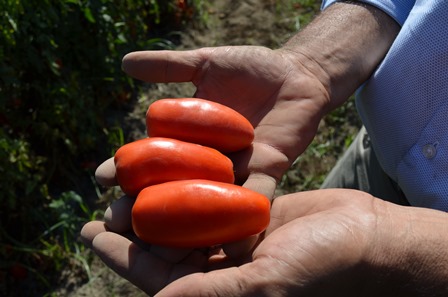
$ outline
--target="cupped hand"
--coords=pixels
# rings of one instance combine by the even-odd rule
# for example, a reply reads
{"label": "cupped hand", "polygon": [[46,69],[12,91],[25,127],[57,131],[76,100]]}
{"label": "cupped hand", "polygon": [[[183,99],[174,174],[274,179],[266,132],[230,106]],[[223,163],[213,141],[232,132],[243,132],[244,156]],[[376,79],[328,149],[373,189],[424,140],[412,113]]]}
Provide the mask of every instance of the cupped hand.
{"label": "cupped hand", "polygon": [[[183,82],[192,82],[198,89],[193,96],[218,102],[233,108],[248,118],[255,128],[255,136],[252,148],[231,156],[234,162],[237,179],[247,187],[272,198],[277,182],[292,163],[306,148],[314,136],[328,100],[328,95],[319,78],[306,67],[304,57],[287,50],[272,50],[264,47],[252,46],[229,46],[185,51],[152,51],[132,52],[123,58],[123,70],[132,77],[145,81],[156,83]],[[103,165],[97,173],[97,177],[100,182],[107,185],[114,184],[114,166]]]}
{"label": "cupped hand", "polygon": [[[123,58],[123,69],[131,76],[141,80],[158,83],[181,82],[191,82],[198,88],[194,96],[218,102],[233,108],[245,116],[255,128],[255,137],[251,148],[231,155],[234,164],[237,183],[272,198],[278,181],[296,158],[303,152],[314,136],[328,100],[326,91],[318,77],[306,68],[304,59],[296,53],[285,50],[272,50],[264,47],[248,46],[205,48],[188,51],[147,51],[130,53]],[[114,162],[112,158],[102,164],[96,171],[96,178],[103,186],[116,186]],[[114,231],[121,232],[130,229],[130,215],[113,215],[110,207],[106,212],[106,222]],[[240,242],[228,244],[224,246],[227,255],[237,255],[247,252],[257,240],[257,235]]]}
{"label": "cupped hand", "polygon": [[[343,293],[350,297],[350,290],[354,288],[353,296],[362,296],[362,264],[372,252],[372,246],[380,245],[379,230],[392,230],[389,221],[382,216],[387,203],[376,199],[367,194],[352,190],[319,190],[293,194],[280,197],[274,200],[271,213],[271,223],[264,235],[264,239],[249,253],[237,259],[225,257],[220,251],[200,250],[178,250],[144,245],[116,233],[108,232],[103,222],[90,222],[82,230],[83,240],[100,256],[102,260],[119,274],[150,295],[158,293],[158,296],[334,296]],[[123,209],[130,207],[125,203],[121,203]]]}

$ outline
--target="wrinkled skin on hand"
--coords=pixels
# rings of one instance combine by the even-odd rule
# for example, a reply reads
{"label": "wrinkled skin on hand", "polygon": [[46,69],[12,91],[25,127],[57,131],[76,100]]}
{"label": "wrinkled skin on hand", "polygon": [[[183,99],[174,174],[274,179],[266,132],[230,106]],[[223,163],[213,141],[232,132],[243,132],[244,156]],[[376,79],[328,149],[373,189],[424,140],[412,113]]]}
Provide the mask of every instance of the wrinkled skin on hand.
{"label": "wrinkled skin on hand", "polygon": [[[291,194],[278,198],[273,202],[270,225],[264,235],[264,239],[258,243],[254,249],[245,255],[238,258],[228,258],[220,251],[188,250],[172,249],[135,243],[128,238],[112,232],[108,232],[104,222],[91,222],[84,227],[82,234],[84,240],[101,258],[106,264],[150,295],[158,292],[158,296],[378,296],[379,291],[372,290],[369,284],[372,277],[378,277],[373,270],[365,269],[370,263],[381,262],[384,256],[379,256],[378,251],[387,252],[388,241],[396,236],[400,238],[403,233],[401,228],[394,229],[398,223],[389,215],[396,211],[398,219],[404,208],[382,201],[360,191],[335,189],[337,190],[321,190]],[[385,293],[392,292],[384,283],[384,296],[393,296]],[[130,207],[125,203],[121,203],[122,208]]]}
{"label": "wrinkled skin on hand", "polygon": [[[399,206],[375,198],[368,194],[356,190],[329,189],[290,194],[273,200],[270,225],[253,249],[239,257],[228,257],[218,248],[209,250],[199,249],[192,250],[167,248],[140,243],[130,232],[125,236],[113,232],[102,222],[91,222],[85,225],[82,231],[83,242],[95,251],[108,266],[150,295],[167,296],[364,296],[445,296],[448,291],[446,280],[448,276],[448,257],[446,235],[448,230],[446,213],[433,210]],[[131,203],[121,203],[114,208],[117,214],[130,212]]]}
{"label": "wrinkled skin on hand", "polygon": [[[158,83],[179,82],[191,82],[198,88],[194,96],[218,102],[231,107],[246,117],[256,129],[252,148],[228,156],[233,160],[237,183],[272,198],[277,184],[285,172],[300,154],[304,151],[315,135],[319,122],[324,114],[325,106],[328,101],[328,96],[323,85],[313,72],[304,66],[301,56],[288,50],[272,50],[264,47],[250,46],[233,46],[229,47],[205,48],[188,51],[147,51],[130,53],[123,58],[123,70],[132,77],[145,81]],[[96,178],[102,185],[109,186],[116,185],[114,164],[112,158],[102,164],[96,171]],[[249,239],[227,245],[224,249],[228,255],[237,255],[245,252],[252,247],[257,238],[254,236]],[[129,220],[113,220],[110,209],[106,213],[106,220],[119,231],[130,230]]]}
{"label": "wrinkled skin on hand", "polygon": [[[300,55],[284,50],[272,50],[267,48],[254,46],[236,46],[232,47],[205,48],[188,51],[147,51],[130,53],[123,58],[123,70],[131,76],[144,81],[161,83],[176,82],[191,82],[198,88],[194,96],[218,102],[231,107],[245,116],[255,128],[255,138],[252,148],[230,156],[234,161],[237,180],[247,187],[271,197],[274,192],[276,183],[293,162],[305,149],[312,140],[323,115],[324,106],[328,101],[328,96],[322,83],[300,62]],[[114,175],[113,166],[102,164],[109,170],[98,169],[97,176],[100,183],[111,185]]]}
{"label": "wrinkled skin on hand", "polygon": [[[162,296],[340,296],[411,296],[432,286],[445,289],[448,261],[445,237],[448,233],[445,213],[429,210],[397,206],[374,198],[368,194],[351,190],[321,190],[293,194],[275,199],[272,206],[271,224],[261,237],[255,236],[241,242],[228,244],[214,250],[188,250],[170,249],[141,243],[131,232],[131,209],[134,198],[126,196],[112,204],[106,212],[105,222],[90,222],[83,227],[82,236],[86,244],[92,248],[108,266],[149,294],[158,293]],[[305,65],[297,53],[291,54],[286,50],[271,50],[261,47],[242,47],[210,48],[181,52],[139,52],[130,54],[124,58],[123,69],[132,76],[149,82],[193,82],[197,88],[195,96],[220,102],[233,108],[248,118],[255,127],[255,137],[252,149],[231,156],[235,164],[237,177],[242,185],[272,198],[278,179],[307,146],[314,136],[319,122],[326,108],[328,96],[322,83]],[[106,186],[116,186],[114,160],[108,160],[99,167],[96,173],[97,181]],[[440,269],[432,270],[432,264],[438,265]]]}

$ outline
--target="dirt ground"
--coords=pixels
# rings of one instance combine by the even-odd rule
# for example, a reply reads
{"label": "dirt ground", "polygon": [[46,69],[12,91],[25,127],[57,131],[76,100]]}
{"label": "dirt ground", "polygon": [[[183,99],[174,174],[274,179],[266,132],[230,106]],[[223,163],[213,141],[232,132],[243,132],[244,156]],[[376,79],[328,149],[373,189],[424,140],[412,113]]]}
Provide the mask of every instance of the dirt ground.
{"label": "dirt ground", "polygon": [[[260,45],[275,48],[280,46],[294,33],[298,26],[298,15],[305,13],[300,6],[290,7],[280,1],[244,0],[216,1],[208,9],[207,28],[186,28],[181,34],[181,40],[178,50],[189,49],[207,46],[232,45]],[[356,129],[348,124],[336,122],[332,125],[348,125],[342,130],[347,131],[344,135],[334,136],[334,130],[324,121],[321,129],[327,131],[316,138],[315,150],[311,150],[312,157],[320,157],[315,164],[305,160],[297,166],[301,166],[300,172],[293,169],[286,175],[279,193],[301,190],[307,178],[305,175],[320,175],[333,165],[340,151],[335,151],[328,154],[322,154],[322,149],[329,142],[323,139],[329,137],[334,142],[344,142],[348,134],[353,134]],[[92,277],[89,282],[70,292],[65,289],[60,289],[55,295],[76,297],[87,296],[145,296],[142,292],[107,268],[97,257],[91,268]],[[171,97],[185,97],[193,95],[195,89],[189,84],[161,84],[150,86],[148,92],[142,95],[132,112],[127,115],[123,122],[126,140],[140,138],[145,134],[143,119],[148,105],[152,99]],[[342,112],[351,113],[350,106]],[[293,1],[283,1],[288,4]],[[307,187],[314,187],[309,183]],[[318,7],[318,0],[315,7]]]}

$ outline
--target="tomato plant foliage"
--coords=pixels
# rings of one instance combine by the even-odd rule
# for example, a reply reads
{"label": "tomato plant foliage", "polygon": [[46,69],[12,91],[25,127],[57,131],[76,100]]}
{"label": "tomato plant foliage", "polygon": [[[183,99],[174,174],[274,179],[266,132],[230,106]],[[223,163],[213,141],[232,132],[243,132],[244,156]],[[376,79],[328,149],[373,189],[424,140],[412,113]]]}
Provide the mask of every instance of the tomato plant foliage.
{"label": "tomato plant foliage", "polygon": [[[79,185],[78,178],[95,168],[95,161],[107,158],[122,142],[119,118],[109,116],[130,107],[139,87],[121,71],[121,59],[127,52],[146,49],[165,49],[173,46],[175,40],[167,38],[168,33],[179,30],[186,19],[183,7],[178,6],[179,1],[99,0],[0,0],[0,173],[2,177],[0,181],[0,220],[1,252],[5,247],[26,246],[39,234],[50,234],[46,232],[60,216],[49,211],[52,201],[64,192],[74,190]],[[0,263],[0,270],[6,269],[14,262],[21,262],[23,267],[32,267],[34,263],[26,256],[13,254],[10,260]],[[37,272],[37,268],[28,269]]]}

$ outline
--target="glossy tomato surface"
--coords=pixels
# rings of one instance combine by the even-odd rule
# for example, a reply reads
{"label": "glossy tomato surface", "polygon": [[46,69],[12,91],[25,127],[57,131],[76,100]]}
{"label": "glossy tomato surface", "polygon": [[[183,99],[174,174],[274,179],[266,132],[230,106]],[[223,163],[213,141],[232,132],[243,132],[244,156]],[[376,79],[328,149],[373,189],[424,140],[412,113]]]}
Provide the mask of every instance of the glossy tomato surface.
{"label": "glossy tomato surface", "polygon": [[254,129],[250,122],[242,115],[236,111],[224,105],[211,101],[195,98],[179,98],[177,99],[167,98],[158,100],[151,104],[148,109],[146,116],[146,120],[147,132],[150,137],[167,137],[212,147],[224,153],[233,152],[244,149],[251,145],[254,137]]}
{"label": "glossy tomato surface", "polygon": [[118,149],[115,155],[116,178],[124,193],[130,196],[135,196],[144,188],[148,186],[169,181],[191,179],[205,179],[218,181],[228,183],[234,183],[233,163],[230,159],[215,149],[195,144],[167,138],[154,137],[138,140],[127,144]]}
{"label": "glossy tomato surface", "polygon": [[174,181],[148,187],[142,190],[136,200],[132,210],[132,222],[134,231],[138,237],[147,243],[175,247],[205,247],[240,240],[263,231],[268,226],[270,218],[270,202],[265,196],[241,186],[205,180],[187,180],[183,181]]}

